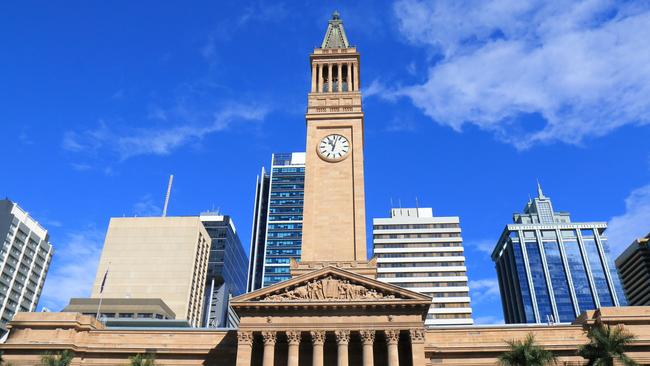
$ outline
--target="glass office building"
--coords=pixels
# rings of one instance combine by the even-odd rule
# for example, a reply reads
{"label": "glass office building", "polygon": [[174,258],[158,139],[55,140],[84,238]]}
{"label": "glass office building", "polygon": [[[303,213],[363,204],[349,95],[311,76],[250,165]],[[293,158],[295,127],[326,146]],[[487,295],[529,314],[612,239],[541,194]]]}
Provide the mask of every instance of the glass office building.
{"label": "glass office building", "polygon": [[248,279],[248,292],[286,280],[290,278],[290,262],[292,257],[299,261],[301,256],[304,185],[305,169],[305,153],[277,153],[272,156],[271,170],[268,174],[263,167],[261,174],[257,179],[250,256]]}
{"label": "glass office building", "polygon": [[238,322],[236,316],[229,311],[229,298],[237,296],[246,292],[246,266],[248,259],[243,248],[232,219],[228,216],[208,212],[200,214],[200,219],[211,239],[211,244],[207,270],[203,319],[203,326],[214,328],[219,327],[235,327]]}
{"label": "glass office building", "polygon": [[607,306],[623,306],[627,304],[618,274],[610,253],[605,232],[607,224],[603,222],[572,223],[569,213],[554,212],[551,200],[545,196],[538,184],[538,197],[528,201],[523,213],[513,214],[514,223],[506,226],[492,254],[492,258],[496,265],[505,322],[512,323],[572,322],[581,312]]}

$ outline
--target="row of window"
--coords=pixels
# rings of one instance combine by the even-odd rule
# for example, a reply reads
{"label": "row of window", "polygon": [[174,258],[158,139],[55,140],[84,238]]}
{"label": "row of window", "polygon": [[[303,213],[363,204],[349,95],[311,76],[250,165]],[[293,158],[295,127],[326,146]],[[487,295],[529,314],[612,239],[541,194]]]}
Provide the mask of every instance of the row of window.
{"label": "row of window", "polygon": [[389,248],[422,248],[445,247],[462,247],[462,242],[443,242],[441,243],[378,243],[374,245],[374,248],[380,249]]}
{"label": "row of window", "polygon": [[416,277],[436,277],[459,276],[466,276],[466,271],[451,271],[449,272],[408,272],[386,273],[380,273],[377,278],[395,278]]}
{"label": "row of window", "polygon": [[464,261],[455,261],[453,262],[420,262],[398,263],[377,263],[378,268],[391,268],[402,267],[400,268],[407,267],[435,267],[458,266],[464,266]]}
{"label": "row of window", "polygon": [[407,282],[398,284],[401,287],[415,288],[430,287],[456,287],[467,286],[467,281],[453,281],[451,282],[415,282],[409,283]]}
{"label": "row of window", "polygon": [[433,308],[469,308],[470,304],[467,302],[463,302],[461,303],[434,303],[430,306]]}
{"label": "row of window", "polygon": [[462,313],[458,314],[429,314],[427,315],[427,319],[467,319],[471,318],[471,314],[469,313]]}
{"label": "row of window", "polygon": [[403,233],[401,234],[374,234],[373,237],[375,239],[396,239],[417,238],[443,238],[460,237],[460,233]]}
{"label": "row of window", "polygon": [[463,256],[463,252],[422,252],[418,253],[417,251],[413,253],[378,253],[376,254],[378,258],[403,258],[424,257],[446,257]]}
{"label": "row of window", "polygon": [[379,225],[374,225],[374,230],[386,230],[407,229],[420,229],[443,228],[459,228],[459,224],[455,223],[432,223],[428,224],[401,224]]}

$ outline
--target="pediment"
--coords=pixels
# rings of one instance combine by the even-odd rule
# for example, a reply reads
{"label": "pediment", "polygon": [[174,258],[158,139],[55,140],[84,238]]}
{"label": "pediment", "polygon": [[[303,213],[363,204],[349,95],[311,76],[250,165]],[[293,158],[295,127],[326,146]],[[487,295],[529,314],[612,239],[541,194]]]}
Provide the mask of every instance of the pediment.
{"label": "pediment", "polygon": [[330,303],[389,302],[413,301],[430,303],[430,297],[348,271],[335,267],[326,267],[256,291],[233,298],[230,303],[235,306],[239,303],[245,303],[256,302],[261,304],[266,303],[281,303],[285,304],[306,303]]}

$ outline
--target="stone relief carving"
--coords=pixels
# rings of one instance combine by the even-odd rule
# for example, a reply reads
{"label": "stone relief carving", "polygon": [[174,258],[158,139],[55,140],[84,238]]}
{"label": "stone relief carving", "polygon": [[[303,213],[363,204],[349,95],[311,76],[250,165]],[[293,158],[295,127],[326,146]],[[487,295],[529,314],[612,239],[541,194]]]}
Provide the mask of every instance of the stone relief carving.
{"label": "stone relief carving", "polygon": [[253,339],[253,333],[250,331],[238,331],[237,334],[238,342],[239,344],[243,344],[252,345]]}
{"label": "stone relief carving", "polygon": [[282,293],[271,295],[263,299],[263,301],[296,301],[343,300],[361,300],[384,299],[394,299],[395,295],[386,295],[364,286],[350,283],[348,280],[337,279],[330,276],[329,277],[318,279],[301,286],[286,290]]}
{"label": "stone relief carving", "polygon": [[274,345],[276,342],[276,332],[274,331],[263,331],[262,334],[263,340],[265,345]]}
{"label": "stone relief carving", "polygon": [[409,331],[412,342],[417,342],[419,343],[424,342],[425,338],[425,329],[415,328]]}
{"label": "stone relief carving", "polygon": [[325,331],[319,330],[315,331],[311,331],[310,333],[313,345],[314,344],[320,344],[320,345],[324,344],[325,338]]}
{"label": "stone relief carving", "polygon": [[348,330],[336,330],[335,333],[337,344],[348,344],[350,339],[350,331]]}
{"label": "stone relief carving", "polygon": [[392,330],[386,330],[385,332],[386,340],[388,344],[397,344],[399,340],[400,331],[398,330],[390,329]]}
{"label": "stone relief carving", "polygon": [[373,344],[373,343],[375,339],[375,330],[360,330],[360,335],[363,343],[366,344]]}
{"label": "stone relief carving", "polygon": [[299,331],[287,331],[286,333],[288,341],[289,344],[293,344],[295,345],[300,344],[301,338],[301,332]]}

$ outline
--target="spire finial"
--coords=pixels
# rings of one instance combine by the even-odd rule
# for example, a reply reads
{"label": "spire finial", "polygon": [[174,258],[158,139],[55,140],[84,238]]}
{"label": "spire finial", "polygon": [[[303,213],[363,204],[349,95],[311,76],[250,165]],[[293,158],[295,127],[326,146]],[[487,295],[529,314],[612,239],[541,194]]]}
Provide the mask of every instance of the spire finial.
{"label": "spire finial", "polygon": [[542,190],[541,185],[538,179],[537,182],[537,188],[538,198],[545,198],[545,197]]}
{"label": "spire finial", "polygon": [[335,10],[332,15],[332,20],[340,20],[340,13],[336,10]]}

